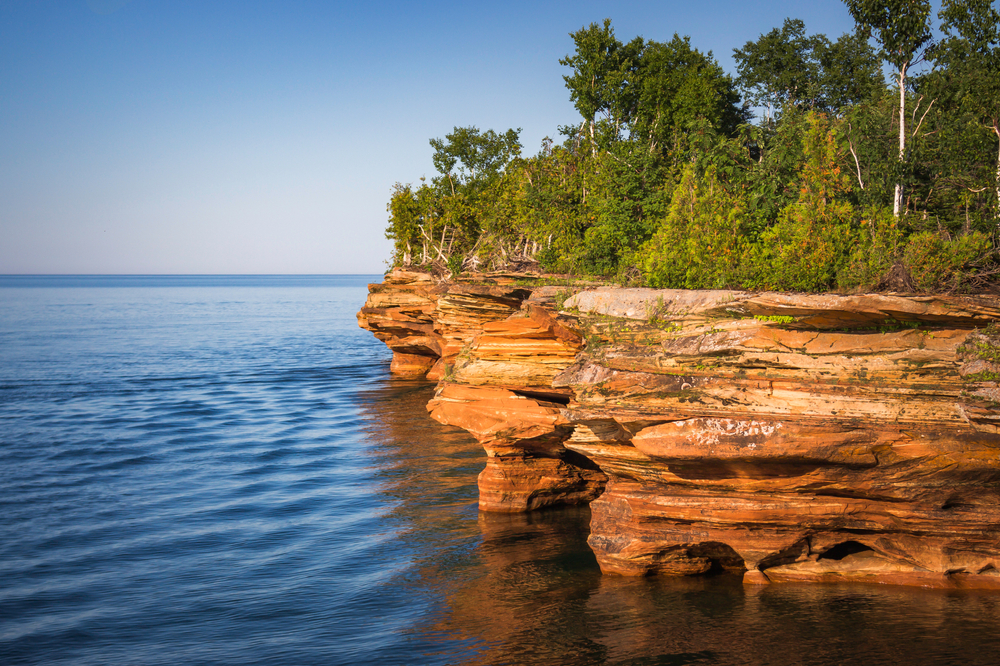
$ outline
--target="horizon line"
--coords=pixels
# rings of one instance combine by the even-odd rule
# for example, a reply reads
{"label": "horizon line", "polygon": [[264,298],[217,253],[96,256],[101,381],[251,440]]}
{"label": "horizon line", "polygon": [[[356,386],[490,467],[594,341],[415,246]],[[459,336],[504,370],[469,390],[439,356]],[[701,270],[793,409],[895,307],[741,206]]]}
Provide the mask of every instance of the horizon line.
{"label": "horizon line", "polygon": [[265,277],[324,277],[347,276],[384,275],[385,271],[370,273],[0,273],[0,277]]}

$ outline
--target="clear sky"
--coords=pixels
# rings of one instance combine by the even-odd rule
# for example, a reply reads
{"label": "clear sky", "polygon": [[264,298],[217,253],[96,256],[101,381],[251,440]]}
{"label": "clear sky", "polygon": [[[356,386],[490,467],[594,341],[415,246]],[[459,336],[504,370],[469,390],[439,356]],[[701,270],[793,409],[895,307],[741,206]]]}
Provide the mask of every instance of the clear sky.
{"label": "clear sky", "polygon": [[383,234],[391,185],[434,175],[428,138],[443,136],[458,124],[499,130],[521,127],[525,154],[536,153],[543,137],[578,119],[564,87],[559,59],[573,50],[568,32],[610,16],[619,38],[670,39],[675,32],[691,36],[694,47],[713,52],[726,71],[734,72],[732,51],[791,17],[804,19],[808,30],[835,38],[854,26],[840,0],[741,2],[725,0],[634,2],[620,1],[394,2],[171,0],[0,0],[0,273],[373,273],[383,271],[390,247]]}

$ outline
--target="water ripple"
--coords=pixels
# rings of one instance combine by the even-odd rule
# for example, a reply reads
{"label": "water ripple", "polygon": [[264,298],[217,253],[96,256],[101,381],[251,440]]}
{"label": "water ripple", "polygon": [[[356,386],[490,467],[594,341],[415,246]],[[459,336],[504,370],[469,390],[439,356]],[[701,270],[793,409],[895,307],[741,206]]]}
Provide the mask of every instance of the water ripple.
{"label": "water ripple", "polygon": [[636,581],[602,577],[586,544],[588,514],[585,509],[518,516],[479,515],[476,506],[476,476],[483,466],[483,449],[465,433],[430,421],[424,408],[433,388],[427,383],[387,379],[389,352],[353,319],[371,279],[242,282],[139,279],[88,285],[84,278],[0,288],[0,664],[122,664],[689,664],[990,663],[999,648],[1000,602],[997,597],[851,588],[748,590],[733,580]]}

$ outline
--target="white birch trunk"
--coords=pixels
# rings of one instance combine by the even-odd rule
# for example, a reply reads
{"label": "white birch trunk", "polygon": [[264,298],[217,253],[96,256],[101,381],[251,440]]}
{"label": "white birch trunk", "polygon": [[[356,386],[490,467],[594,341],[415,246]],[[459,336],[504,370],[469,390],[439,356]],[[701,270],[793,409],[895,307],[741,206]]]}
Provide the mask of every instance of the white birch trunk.
{"label": "white birch trunk", "polygon": [[[905,85],[906,73],[909,63],[904,63],[900,69],[898,81],[899,89],[899,151],[898,158],[901,163],[905,160]],[[903,198],[903,187],[902,183],[897,183],[895,187],[893,213],[896,218],[900,217]]]}

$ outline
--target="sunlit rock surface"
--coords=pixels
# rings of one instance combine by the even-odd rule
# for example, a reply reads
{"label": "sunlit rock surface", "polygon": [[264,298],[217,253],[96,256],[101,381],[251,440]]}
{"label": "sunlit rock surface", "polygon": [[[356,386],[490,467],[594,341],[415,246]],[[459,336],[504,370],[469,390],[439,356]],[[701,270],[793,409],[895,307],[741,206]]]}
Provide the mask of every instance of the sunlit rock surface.
{"label": "sunlit rock surface", "polygon": [[489,457],[479,480],[481,509],[516,513],[556,504],[591,503],[591,544],[603,571],[628,575],[691,575],[723,570],[743,572],[745,583],[856,581],[928,586],[1000,589],[1000,337],[989,325],[1000,320],[1000,301],[990,297],[792,294],[542,286],[504,276],[477,276],[461,282],[439,282],[427,274],[396,271],[373,289],[358,320],[394,350],[393,373],[426,375],[441,382],[428,408],[434,419],[469,430],[483,445]]}

